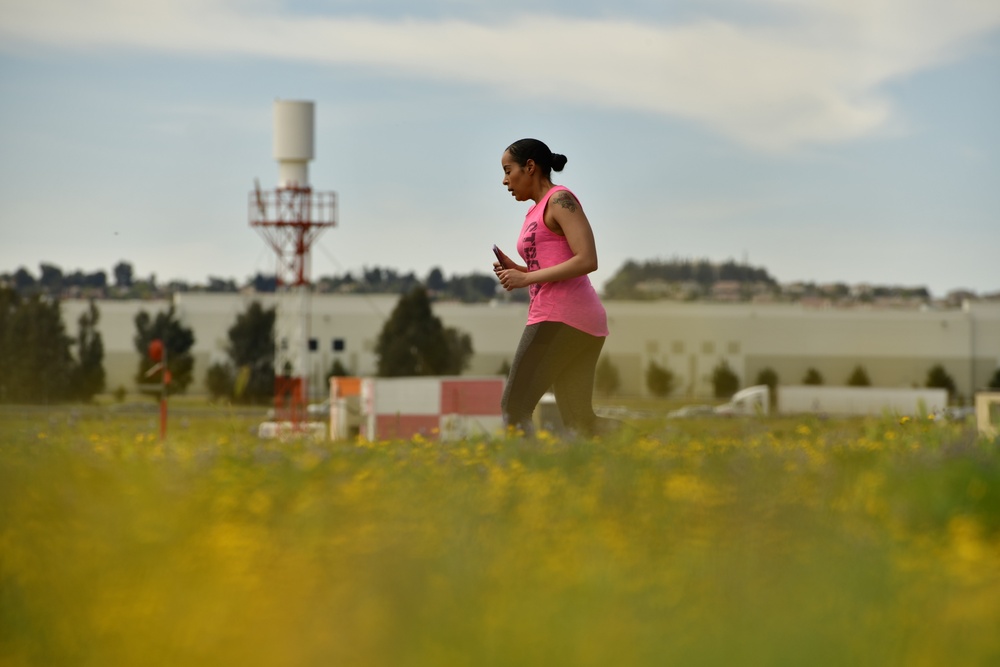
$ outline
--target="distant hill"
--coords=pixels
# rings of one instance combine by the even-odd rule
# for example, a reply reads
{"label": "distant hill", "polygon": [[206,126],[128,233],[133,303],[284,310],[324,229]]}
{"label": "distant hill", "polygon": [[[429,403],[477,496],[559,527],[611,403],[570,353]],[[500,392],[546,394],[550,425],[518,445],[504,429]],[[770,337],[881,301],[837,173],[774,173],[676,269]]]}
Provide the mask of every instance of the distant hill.
{"label": "distant hill", "polygon": [[[826,283],[800,282],[781,284],[762,267],[756,267],[734,261],[714,262],[707,259],[672,258],[668,260],[626,261],[603,287],[603,297],[608,300],[666,300],[683,301],[764,302],[772,301],[848,305],[855,303],[894,306],[908,306],[932,302],[929,290],[922,286],[849,285],[843,282]],[[0,288],[12,289],[22,294],[40,293],[59,298],[164,298],[176,292],[236,292],[265,293],[277,291],[276,276],[257,274],[240,284],[232,279],[208,276],[203,284],[176,280],[160,285],[155,275],[139,278],[128,261],[121,261],[108,272],[64,271],[53,264],[41,262],[37,276],[23,266],[12,272],[0,272]],[[411,272],[404,274],[390,268],[364,267],[359,274],[325,275],[313,280],[316,293],[405,294],[418,284],[424,285],[435,299],[471,303],[501,299],[507,301],[527,301],[527,290],[502,291],[491,273],[446,276],[440,268],[434,268],[423,278]],[[955,290],[937,304],[956,307],[967,299],[1000,300],[1000,292],[983,295]]]}
{"label": "distant hill", "polygon": [[718,264],[708,260],[672,259],[667,261],[653,260],[643,262],[627,261],[604,286],[604,296],[609,299],[655,299],[670,298],[691,300],[722,292],[742,297],[779,291],[778,283],[765,269],[737,263],[733,259]]}
{"label": "distant hill", "polygon": [[[247,292],[254,293],[272,293],[278,289],[277,277],[258,273],[241,284],[232,279],[210,276],[202,283],[173,280],[164,284],[157,281],[156,276],[138,277],[130,263],[123,261],[114,266],[111,281],[105,271],[86,273],[79,270],[67,272],[50,263],[41,262],[38,276],[22,266],[13,272],[0,272],[0,288],[12,289],[22,294],[42,294],[60,298],[132,299],[163,298],[175,293],[198,292],[221,293]],[[404,274],[390,268],[366,267],[358,274],[326,275],[313,279],[313,285],[316,293],[405,294],[417,285],[424,285],[435,299],[459,301],[466,303],[487,302],[497,298],[513,301],[528,301],[526,289],[505,294],[492,273],[476,273],[446,277],[440,268],[434,268],[423,279],[412,272]]]}

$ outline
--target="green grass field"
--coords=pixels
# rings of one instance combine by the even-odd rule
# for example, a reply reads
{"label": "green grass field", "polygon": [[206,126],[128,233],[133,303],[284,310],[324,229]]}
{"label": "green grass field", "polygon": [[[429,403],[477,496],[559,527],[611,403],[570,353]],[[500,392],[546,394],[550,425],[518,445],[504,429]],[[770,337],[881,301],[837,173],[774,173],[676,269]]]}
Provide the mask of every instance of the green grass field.
{"label": "green grass field", "polygon": [[0,665],[215,665],[443,665],[1000,665],[1000,443],[979,439],[971,426],[920,419],[754,419],[647,422],[600,442],[519,441],[500,437],[467,442],[275,442],[255,438],[256,415],[206,408],[173,416],[166,442],[158,441],[155,413],[66,408],[24,411],[6,407],[0,414]]}

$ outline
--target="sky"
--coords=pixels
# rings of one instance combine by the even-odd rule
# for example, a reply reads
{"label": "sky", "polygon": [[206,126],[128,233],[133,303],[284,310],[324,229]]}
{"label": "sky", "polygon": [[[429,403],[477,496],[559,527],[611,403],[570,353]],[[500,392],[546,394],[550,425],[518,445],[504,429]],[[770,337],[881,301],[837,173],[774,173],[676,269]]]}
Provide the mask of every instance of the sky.
{"label": "sky", "polygon": [[247,198],[257,178],[264,189],[277,186],[277,164],[271,152],[274,99],[315,101],[316,148],[309,172],[312,189],[338,193],[338,223],[312,246],[312,278],[379,266],[423,277],[436,266],[448,276],[491,271],[493,243],[512,254],[527,204],[514,201],[502,185],[501,154],[516,139],[535,136],[569,159],[555,179],[576,193],[594,229],[601,266],[591,277],[599,290],[627,260],[730,259],[765,268],[776,280],[927,287],[937,297],[957,289],[1000,292],[1000,2],[993,0],[623,0],[612,3],[591,0],[479,2],[471,0],[4,0],[0,6],[0,274],[24,267],[37,276],[42,262],[89,273],[129,261],[137,277],[205,283],[210,276],[237,280],[275,271],[275,255],[248,221]]}

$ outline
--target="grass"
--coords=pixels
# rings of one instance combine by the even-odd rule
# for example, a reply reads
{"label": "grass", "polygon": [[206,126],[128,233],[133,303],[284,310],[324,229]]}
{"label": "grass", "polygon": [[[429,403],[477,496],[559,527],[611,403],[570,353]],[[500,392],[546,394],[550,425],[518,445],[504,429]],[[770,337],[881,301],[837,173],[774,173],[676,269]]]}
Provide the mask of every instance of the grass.
{"label": "grass", "polygon": [[169,439],[159,442],[155,413],[59,408],[0,412],[0,665],[878,665],[993,665],[1000,661],[1000,444],[979,439],[968,425],[904,419],[763,419],[644,423],[626,433],[598,442],[523,441],[501,437],[456,443],[260,441],[253,435],[258,416],[221,409],[194,409],[172,417]]}

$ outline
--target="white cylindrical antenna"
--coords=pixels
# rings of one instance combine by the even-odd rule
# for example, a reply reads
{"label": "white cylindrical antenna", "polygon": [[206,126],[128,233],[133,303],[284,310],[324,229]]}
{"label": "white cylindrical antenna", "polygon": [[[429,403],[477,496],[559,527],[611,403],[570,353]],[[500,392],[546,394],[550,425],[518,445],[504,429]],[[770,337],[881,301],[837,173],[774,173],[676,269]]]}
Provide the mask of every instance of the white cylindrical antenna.
{"label": "white cylindrical antenna", "polygon": [[279,173],[278,188],[298,187],[309,188],[308,169],[308,162],[314,158],[314,103],[307,101],[274,100],[274,139],[273,148],[274,156],[279,164]]}

